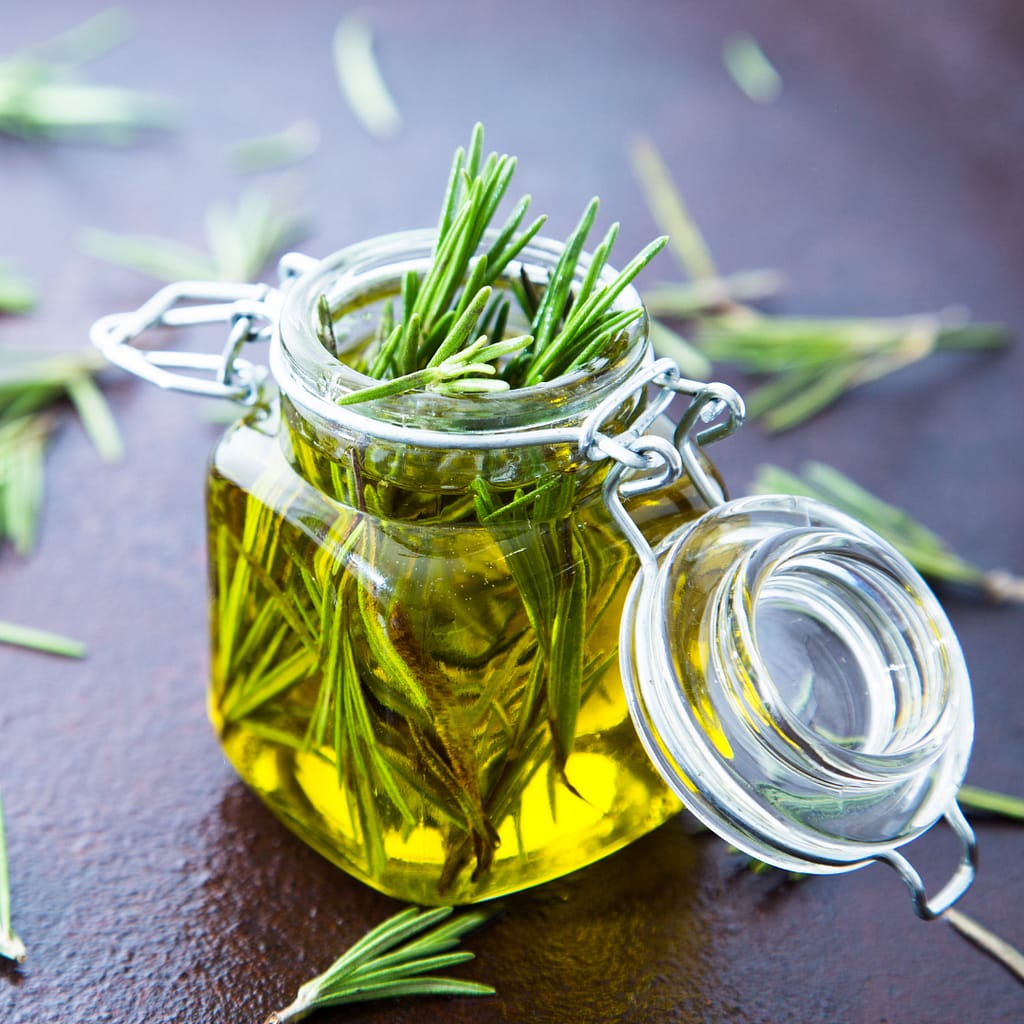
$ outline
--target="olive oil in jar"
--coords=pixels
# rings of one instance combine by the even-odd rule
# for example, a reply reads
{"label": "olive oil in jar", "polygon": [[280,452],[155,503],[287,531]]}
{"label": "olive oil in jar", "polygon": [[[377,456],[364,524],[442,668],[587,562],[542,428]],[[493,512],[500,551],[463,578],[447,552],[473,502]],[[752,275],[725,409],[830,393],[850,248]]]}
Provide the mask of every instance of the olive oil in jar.
{"label": "olive oil in jar", "polygon": [[[597,490],[578,503],[574,475],[548,476],[529,493],[505,494],[481,478],[464,493],[403,493],[370,475],[353,448],[349,462],[326,460],[310,446],[282,450],[276,422],[255,416],[232,429],[215,452],[208,488],[213,615],[213,679],[210,710],[229,759],[283,822],[351,874],[396,897],[424,904],[467,902],[538,884],[608,854],[665,820],[679,808],[634,737],[619,677],[617,651],[620,610],[637,566],[634,554],[611,522]],[[672,522],[692,513],[684,497],[675,495]]]}

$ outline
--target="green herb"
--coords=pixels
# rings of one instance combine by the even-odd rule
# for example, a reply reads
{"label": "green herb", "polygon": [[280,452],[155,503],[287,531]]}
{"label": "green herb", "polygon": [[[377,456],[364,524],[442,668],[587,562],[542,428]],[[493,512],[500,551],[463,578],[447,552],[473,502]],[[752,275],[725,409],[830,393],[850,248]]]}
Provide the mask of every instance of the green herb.
{"label": "green herb", "polygon": [[999,348],[1009,341],[1009,332],[1000,324],[971,323],[961,308],[906,317],[783,317],[758,313],[748,304],[773,295],[781,286],[782,278],[776,271],[756,271],[720,276],[701,232],[687,210],[661,158],[649,141],[639,140],[631,149],[634,167],[655,221],[674,238],[672,245],[683,274],[693,279],[680,285],[655,285],[645,298],[652,314],[691,323],[699,349],[713,361],[731,363],[750,373],[772,375],[771,380],[748,395],[746,408],[750,417],[760,417],[771,431],[793,428],[835,401],[845,392],[906,367],[939,351]]}
{"label": "green herb", "polygon": [[282,131],[234,143],[228,149],[229,159],[239,172],[246,173],[279,169],[300,162],[316,151],[320,141],[320,132],[316,123],[308,118],[294,122]]}
{"label": "green herb", "polygon": [[474,958],[470,951],[453,951],[465,933],[477,927],[487,919],[487,915],[476,911],[448,921],[453,908],[445,907],[423,912],[413,906],[373,928],[326,971],[301,987],[295,1000],[290,1006],[269,1016],[265,1024],[280,1024],[301,1020],[319,1008],[387,998],[422,995],[471,996],[493,995],[495,990],[487,985],[431,974]]}
{"label": "green herb", "polygon": [[746,32],[730,36],[723,45],[722,58],[725,68],[735,83],[748,98],[760,104],[768,104],[778,99],[782,92],[782,78],[755,39]]}
{"label": "green herb", "polygon": [[401,116],[384,79],[373,51],[372,29],[368,19],[363,13],[350,13],[338,23],[333,42],[334,65],[340,89],[354,115],[369,133],[378,140],[387,141],[397,136],[401,129]]}
{"label": "green herb", "polygon": [[905,511],[883,501],[833,468],[818,462],[811,462],[804,467],[802,477],[770,465],[761,466],[752,485],[755,492],[802,495],[817,499],[847,512],[893,544],[921,573],[935,580],[975,589],[996,601],[1024,601],[1024,580],[1000,571],[985,571],[959,556],[935,533],[918,523]]}
{"label": "green herb", "polygon": [[28,279],[7,266],[0,264],[0,312],[9,313],[25,313],[32,309],[38,301],[38,296],[34,288]]}
{"label": "green herb", "polygon": [[168,127],[173,108],[166,100],[122,88],[94,84],[80,79],[81,65],[120,42],[124,35],[124,21],[116,12],[100,15],[46,47],[0,59],[0,131],[28,138],[65,140],[82,138],[116,144],[131,142],[143,129]]}
{"label": "green herb", "polygon": [[958,795],[958,800],[965,809],[996,815],[1024,822],[1024,798],[992,791],[978,787],[965,785],[960,788]]}
{"label": "green herb", "polygon": [[22,647],[40,652],[72,658],[84,658],[88,652],[84,644],[59,634],[48,631],[0,621],[0,644],[5,644]]}
{"label": "green herb", "polygon": [[749,394],[746,406],[751,416],[760,417],[771,430],[790,429],[817,413],[847,391],[890,374],[940,351],[1004,347],[1010,337],[1005,327],[994,324],[971,324],[963,310],[952,308],[941,312],[894,318],[785,317],[760,315],[746,310],[705,318],[700,325],[700,347],[713,360],[731,363],[750,373],[774,375],[770,381]]}
{"label": "green herb", "polygon": [[258,277],[272,259],[300,239],[306,231],[306,221],[294,212],[294,201],[290,196],[272,194],[252,186],[242,193],[236,205],[217,203],[210,207],[206,216],[206,237],[208,253],[172,240],[146,235],[120,235],[97,229],[88,229],[79,235],[80,248],[94,257],[135,270],[162,281],[197,280],[249,281]]}
{"label": "green herb", "polygon": [[20,962],[26,959],[26,951],[23,942],[12,932],[11,919],[11,907],[7,853],[2,796],[0,796],[0,956]]}
{"label": "green herb", "polygon": [[103,365],[103,359],[94,351],[44,354],[16,349],[0,349],[0,539],[8,538],[20,554],[28,554],[34,547],[43,495],[45,449],[54,422],[53,407],[66,398],[70,398],[100,455],[111,461],[121,456],[121,442],[109,408],[93,378]]}
{"label": "green herb", "polygon": [[[598,201],[592,198],[545,285],[521,276],[514,294],[521,312],[530,324],[530,334],[507,340],[503,336],[510,313],[511,300],[500,294],[492,298],[491,287],[544,224],[543,216],[521,229],[531,198],[522,196],[484,254],[476,254],[510,184],[516,160],[493,153],[483,160],[483,128],[477,124],[467,151],[460,148],[455,155],[440,215],[434,260],[422,279],[411,273],[404,284],[402,318],[391,330],[378,336],[376,346],[359,354],[352,364],[372,377],[393,382],[389,388],[369,387],[341,399],[347,404],[425,387],[450,394],[487,392],[529,386],[566,374],[613,351],[629,325],[642,316],[642,309],[612,310],[614,301],[664,245],[666,238],[656,239],[632,259],[610,282],[599,284],[619,228],[614,223],[595,250],[583,278],[577,282],[577,269],[598,210]],[[329,351],[337,351],[330,324],[331,309],[321,300],[321,337]]]}
{"label": "green herb", "polygon": [[1000,963],[1019,980],[1024,982],[1024,955],[1004,940],[1000,938],[969,916],[954,908],[949,908],[942,916],[957,932]]}

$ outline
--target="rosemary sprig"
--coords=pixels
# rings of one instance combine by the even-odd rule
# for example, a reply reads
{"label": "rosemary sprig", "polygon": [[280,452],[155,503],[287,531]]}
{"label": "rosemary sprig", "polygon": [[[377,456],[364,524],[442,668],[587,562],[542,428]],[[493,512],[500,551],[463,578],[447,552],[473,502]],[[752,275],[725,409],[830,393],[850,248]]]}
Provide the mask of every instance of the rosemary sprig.
{"label": "rosemary sprig", "polygon": [[129,143],[144,129],[169,127],[174,107],[166,100],[123,88],[93,84],[81,78],[81,66],[120,42],[126,33],[123,19],[116,11],[99,15],[48,46],[0,59],[0,132],[34,139],[71,140],[83,138],[115,144]]}
{"label": "rosemary sprig", "polygon": [[53,408],[66,397],[72,401],[85,428],[102,458],[112,461],[120,457],[122,445],[110,410],[93,378],[102,366],[102,358],[93,351],[45,354],[15,349],[0,349],[0,541],[7,537],[21,555],[28,554],[34,546],[43,494],[45,449],[55,420]]}
{"label": "rosemary sprig", "polygon": [[846,511],[889,541],[923,574],[935,580],[974,589],[993,600],[1019,602],[1024,601],[1024,580],[1001,571],[987,571],[971,563],[956,553],[936,534],[917,522],[904,510],[883,501],[835,469],[818,461],[804,465],[802,477],[770,465],[760,466],[753,484],[753,490],[759,493],[793,494],[811,497]]}
{"label": "rosemary sprig", "polygon": [[843,393],[904,368],[939,351],[999,348],[1010,340],[1006,328],[998,324],[971,324],[964,309],[950,308],[939,312],[892,318],[785,317],[760,315],[747,310],[705,318],[700,325],[700,347],[713,360],[731,363],[750,373],[774,375],[769,382],[750,393],[746,405],[751,416],[761,417],[771,431],[791,429],[830,404]]}
{"label": "rosemary sprig", "polygon": [[673,249],[683,274],[693,280],[680,285],[655,286],[646,299],[651,314],[692,323],[699,347],[711,360],[732,363],[751,373],[773,375],[768,382],[748,395],[747,410],[773,431],[793,428],[832,403],[847,391],[887,375],[943,350],[999,348],[1007,343],[1010,334],[1003,325],[971,323],[961,308],[907,317],[817,318],[771,316],[756,312],[749,304],[771,295],[781,286],[781,276],[771,270],[721,276],[703,236],[686,208],[659,154],[647,140],[638,140],[631,149],[634,168],[655,221],[674,238]]}
{"label": "rosemary sprig", "polygon": [[234,206],[222,202],[211,205],[206,213],[205,233],[208,252],[176,241],[149,235],[121,235],[93,228],[80,232],[79,245],[90,256],[135,270],[162,281],[197,280],[249,281],[256,278],[273,258],[302,238],[308,227],[305,218],[296,214],[294,200],[289,196],[271,193],[251,186],[243,192]]}
{"label": "rosemary sprig", "polygon": [[373,51],[372,27],[364,12],[355,12],[347,15],[338,23],[333,40],[334,65],[340,89],[354,115],[371,136],[381,141],[391,140],[400,132],[402,124],[400,112],[387,86]]}
{"label": "rosemary sprig", "polygon": [[24,944],[12,930],[11,917],[11,906],[6,841],[2,795],[0,795],[0,956],[20,962],[25,961],[26,953]]}
{"label": "rosemary sprig", "polygon": [[737,87],[752,101],[761,104],[768,104],[777,100],[782,92],[783,84],[781,76],[765,54],[759,43],[749,33],[738,33],[728,37],[723,45],[722,58],[724,66]]}
{"label": "rosemary sprig", "polygon": [[[494,153],[483,159],[483,127],[477,124],[467,149],[456,151],[442,205],[433,262],[422,278],[411,272],[403,283],[401,321],[381,333],[357,366],[370,376],[385,381],[405,380],[389,390],[373,386],[343,397],[345,405],[427,386],[451,394],[474,393],[530,386],[570,372],[595,359],[607,356],[628,326],[642,315],[642,309],[613,311],[614,301],[667,242],[664,237],[651,242],[609,282],[599,283],[619,229],[614,223],[595,250],[583,279],[577,282],[577,272],[599,205],[591,199],[546,284],[529,281],[524,270],[512,290],[531,333],[517,338],[513,348],[503,336],[510,316],[510,300],[499,293],[492,298],[491,287],[544,224],[543,216],[522,229],[531,198],[522,196],[484,253],[478,255],[484,235],[494,219],[515,171],[515,158]],[[329,307],[322,298],[319,310],[321,339],[328,351],[337,354]],[[442,365],[460,378],[452,383],[437,373]]]}
{"label": "rosemary sprig", "polygon": [[495,990],[487,985],[430,974],[474,958],[470,951],[453,951],[464,934],[483,923],[489,916],[478,911],[449,920],[454,908],[446,907],[425,911],[412,907],[390,918],[370,931],[323,973],[301,986],[295,1000],[286,1008],[270,1015],[265,1024],[280,1024],[301,1020],[319,1008],[400,996],[435,995],[473,996],[493,995]]}

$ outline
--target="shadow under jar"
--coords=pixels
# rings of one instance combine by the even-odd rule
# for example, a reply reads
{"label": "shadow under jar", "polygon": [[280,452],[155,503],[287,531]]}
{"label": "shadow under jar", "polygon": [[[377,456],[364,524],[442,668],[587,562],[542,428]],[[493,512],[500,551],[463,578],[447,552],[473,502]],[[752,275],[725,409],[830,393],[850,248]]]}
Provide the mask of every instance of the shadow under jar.
{"label": "shadow under jar", "polygon": [[[229,430],[213,455],[207,484],[213,644],[210,714],[230,761],[280,819],[329,859],[384,893],[422,905],[482,900],[542,882],[594,861],[656,827],[682,807],[637,740],[622,686],[618,654],[620,618],[639,560],[601,498],[608,462],[590,462],[571,443],[508,443],[515,435],[580,424],[599,403],[651,361],[645,318],[623,333],[611,355],[552,382],[486,396],[450,397],[419,391],[340,408],[336,400],[372,382],[346,364],[371,342],[408,269],[425,270],[434,252],[431,233],[413,232],[368,241],[338,253],[299,280],[286,295],[271,355],[280,394]],[[706,509],[687,478],[655,495],[633,498],[628,509],[652,546]],[[535,240],[495,287],[509,289],[522,268],[540,288],[561,252],[558,245]],[[323,293],[332,309],[340,359],[328,352],[317,336],[317,303]],[[624,430],[646,401],[642,383],[606,426],[611,434]],[[629,287],[616,302],[623,309],[641,305]]]}

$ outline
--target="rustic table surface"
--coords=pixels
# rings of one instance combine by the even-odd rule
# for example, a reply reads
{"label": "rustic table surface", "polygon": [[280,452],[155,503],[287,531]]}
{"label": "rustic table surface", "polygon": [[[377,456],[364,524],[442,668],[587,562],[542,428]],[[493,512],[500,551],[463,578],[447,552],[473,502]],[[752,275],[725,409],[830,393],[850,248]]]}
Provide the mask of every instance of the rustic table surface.
{"label": "rustic table surface", "polygon": [[[135,36],[92,68],[93,78],[177,97],[178,128],[124,149],[0,139],[0,257],[12,259],[38,283],[43,300],[34,315],[0,320],[0,345],[81,346],[98,315],[139,305],[154,286],[141,276],[89,259],[76,244],[81,228],[158,234],[201,245],[204,208],[243,189],[224,146],[310,117],[323,132],[320,149],[291,175],[266,175],[264,185],[293,187],[313,226],[305,249],[319,255],[374,234],[432,223],[451,153],[481,118],[493,147],[519,155],[518,186],[552,214],[551,234],[565,234],[592,193],[622,225],[620,251],[639,248],[655,231],[625,153],[630,138],[646,133],[663,152],[724,269],[778,266],[790,283],[777,309],[806,313],[898,314],[964,303],[980,318],[1011,324],[1019,344],[997,354],[945,355],[854,393],[799,430],[773,437],[753,423],[715,453],[735,493],[745,490],[758,463],[823,458],[917,515],[981,564],[1024,570],[1024,287],[1024,9],[1012,0],[656,2],[380,3],[370,8],[380,63],[405,120],[394,142],[376,143],[352,116],[336,85],[329,40],[346,3],[134,2]],[[105,381],[128,448],[121,464],[102,464],[70,416],[51,447],[41,543],[30,559],[0,552],[0,618],[56,628],[89,644],[81,663],[0,647],[0,774],[6,805],[15,926],[30,949],[25,965],[0,965],[0,1019],[7,1024],[98,1022],[256,1023],[397,904],[342,874],[288,833],[232,773],[205,719],[207,648],[203,490],[205,457],[217,435],[199,400],[161,392],[115,373]],[[941,1022],[1021,1020],[1024,988],[944,925],[918,922],[897,877],[882,867],[795,883],[778,874],[752,875],[724,845],[677,820],[594,867],[503,902],[503,916],[468,942],[479,957],[461,973],[497,986],[495,999],[403,1001],[322,1013],[320,1021]],[[1024,611],[945,596],[974,676],[978,734],[969,781],[1018,793],[1024,783]],[[978,820],[982,868],[962,908],[1017,945],[1024,945],[1024,834],[1011,824]],[[784,94],[771,106],[751,103],[722,69],[722,41],[735,30],[751,31],[783,73]],[[7,11],[0,48],[9,52],[48,38],[99,10],[94,0],[54,0]],[[918,844],[917,861],[934,888],[955,857],[951,838],[944,834]]]}

